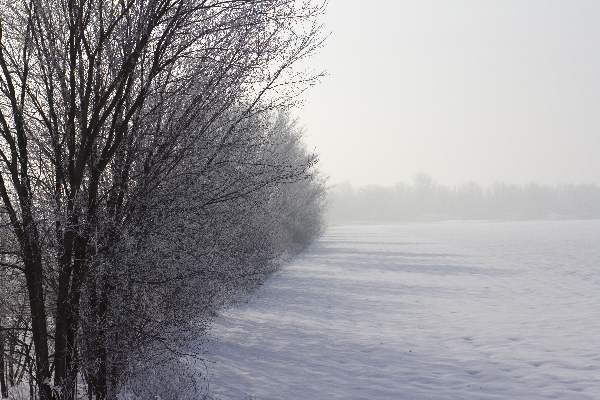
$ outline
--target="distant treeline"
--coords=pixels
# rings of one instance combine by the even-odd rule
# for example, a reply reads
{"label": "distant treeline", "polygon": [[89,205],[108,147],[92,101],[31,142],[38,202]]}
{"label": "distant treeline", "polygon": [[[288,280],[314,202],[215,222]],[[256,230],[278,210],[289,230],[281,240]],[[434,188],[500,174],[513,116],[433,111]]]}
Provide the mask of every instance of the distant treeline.
{"label": "distant treeline", "polygon": [[533,183],[522,185],[509,184],[497,182],[486,188],[474,182],[452,187],[435,184],[434,180],[426,174],[417,173],[411,185],[400,183],[393,187],[369,186],[355,188],[349,184],[336,185],[331,191],[328,217],[331,222],[350,221],[428,221],[457,219],[476,220],[480,219],[493,220],[564,219],[600,219],[600,188],[592,184],[546,186]]}

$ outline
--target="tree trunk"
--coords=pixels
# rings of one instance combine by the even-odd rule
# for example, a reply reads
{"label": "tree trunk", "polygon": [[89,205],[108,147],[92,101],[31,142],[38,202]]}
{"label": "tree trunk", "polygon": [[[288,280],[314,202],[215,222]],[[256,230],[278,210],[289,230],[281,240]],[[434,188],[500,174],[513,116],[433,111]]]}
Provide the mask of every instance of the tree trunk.
{"label": "tree trunk", "polygon": [[[73,239],[74,261],[70,264],[70,258],[71,252],[67,250],[68,260],[61,261],[62,267],[59,284],[59,300],[57,304],[55,346],[55,371],[54,380],[55,384],[60,386],[61,400],[69,400],[74,398],[78,372],[77,353],[77,333],[79,326],[79,309],[81,294],[81,288],[85,274],[86,250],[88,241],[86,237],[79,236]],[[67,242],[67,246],[71,249],[71,244]]]}
{"label": "tree trunk", "polygon": [[5,369],[4,350],[5,336],[0,325],[0,397],[4,398],[8,398],[8,389],[6,381],[5,373]]}
{"label": "tree trunk", "polygon": [[23,229],[18,236],[20,240],[23,257],[25,275],[29,301],[32,327],[32,337],[35,349],[36,363],[36,380],[39,392],[39,396],[40,400],[52,400],[52,392],[50,378],[50,370],[46,313],[43,283],[43,268],[41,254],[38,242],[38,232],[31,216],[31,211],[26,205],[23,209]]}
{"label": "tree trunk", "polygon": [[26,280],[30,303],[32,327],[32,336],[35,348],[36,364],[36,379],[39,392],[40,400],[52,400],[52,392],[50,384],[50,373],[48,345],[47,340],[48,336],[42,282],[42,267],[40,262],[30,266],[26,266]]}
{"label": "tree trunk", "polygon": [[[90,330],[87,334],[88,338],[87,350],[89,359],[95,367],[93,370],[89,370],[86,375],[88,383],[90,396],[94,395],[97,400],[103,400],[107,398],[107,389],[108,385],[107,372],[106,326],[107,299],[106,297],[107,293],[106,286],[103,279],[99,279],[100,281],[93,284],[89,291],[90,311],[92,315],[93,322],[91,324]],[[97,297],[100,292],[100,298]]]}

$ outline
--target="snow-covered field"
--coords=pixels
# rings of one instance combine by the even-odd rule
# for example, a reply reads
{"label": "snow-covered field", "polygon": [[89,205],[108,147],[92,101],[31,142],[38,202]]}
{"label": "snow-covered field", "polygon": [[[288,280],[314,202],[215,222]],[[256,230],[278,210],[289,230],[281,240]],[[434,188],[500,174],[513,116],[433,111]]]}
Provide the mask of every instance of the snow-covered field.
{"label": "snow-covered field", "polygon": [[330,227],[322,238],[284,269],[273,275],[247,303],[232,307],[214,321],[207,349],[209,383],[212,397],[224,399],[480,399],[494,398],[547,399],[600,399],[600,221],[545,221],[541,222],[447,222],[386,225],[351,225]]}

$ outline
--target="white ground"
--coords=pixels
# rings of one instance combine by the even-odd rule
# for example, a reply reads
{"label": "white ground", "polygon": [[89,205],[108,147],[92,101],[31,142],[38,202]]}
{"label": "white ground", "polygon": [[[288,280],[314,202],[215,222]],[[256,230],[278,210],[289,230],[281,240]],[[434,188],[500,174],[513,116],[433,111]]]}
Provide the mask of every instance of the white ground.
{"label": "white ground", "polygon": [[214,321],[207,354],[211,394],[220,399],[486,399],[490,398],[551,399],[600,399],[600,221],[549,221],[545,222],[454,222],[384,225],[333,226],[311,248],[274,276],[245,304],[232,308]]}

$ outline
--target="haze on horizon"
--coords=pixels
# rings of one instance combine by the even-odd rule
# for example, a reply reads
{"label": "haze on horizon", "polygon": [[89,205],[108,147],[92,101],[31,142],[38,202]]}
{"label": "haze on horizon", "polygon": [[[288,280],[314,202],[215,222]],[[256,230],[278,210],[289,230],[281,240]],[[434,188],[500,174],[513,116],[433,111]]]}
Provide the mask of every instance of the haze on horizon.
{"label": "haze on horizon", "polygon": [[321,169],[331,177],[330,183],[349,181],[356,185],[372,184],[391,185],[400,181],[411,182],[416,172],[424,172],[441,184],[454,186],[471,180],[486,185],[496,181],[520,184],[600,183],[600,23],[600,1],[430,1],[378,0],[367,3],[355,0],[331,0],[322,21],[330,35],[319,55],[308,61],[314,71],[326,70],[327,74],[317,86],[306,92],[304,108],[294,112],[307,132],[307,145],[320,153]]}

